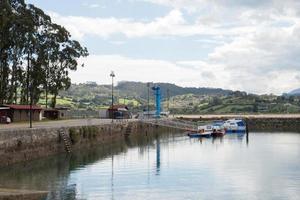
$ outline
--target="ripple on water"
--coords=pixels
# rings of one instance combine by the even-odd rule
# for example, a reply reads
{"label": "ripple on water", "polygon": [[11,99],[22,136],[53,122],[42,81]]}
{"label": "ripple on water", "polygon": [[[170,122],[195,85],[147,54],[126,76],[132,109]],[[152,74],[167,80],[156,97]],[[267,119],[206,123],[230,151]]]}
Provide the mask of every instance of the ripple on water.
{"label": "ripple on water", "polygon": [[85,199],[89,200],[104,199],[211,199],[243,199],[247,200],[266,199],[300,199],[300,134],[286,133],[253,133],[249,136],[249,140],[247,144],[245,136],[227,135],[223,138],[211,139],[193,139],[180,135],[161,135],[153,138],[142,137],[137,140],[128,141],[130,145],[121,142],[115,149],[111,147],[112,154],[106,149],[101,148],[87,154],[81,153],[71,158],[70,163],[66,162],[62,159],[54,162],[45,160],[40,162],[49,162],[49,168],[41,168],[37,165],[30,168],[37,170],[31,177],[26,171],[22,172],[13,169],[5,172],[12,175],[2,176],[1,183],[5,182],[5,177],[10,177],[9,182],[24,188],[39,189],[39,185],[47,185],[51,193],[47,199]]}

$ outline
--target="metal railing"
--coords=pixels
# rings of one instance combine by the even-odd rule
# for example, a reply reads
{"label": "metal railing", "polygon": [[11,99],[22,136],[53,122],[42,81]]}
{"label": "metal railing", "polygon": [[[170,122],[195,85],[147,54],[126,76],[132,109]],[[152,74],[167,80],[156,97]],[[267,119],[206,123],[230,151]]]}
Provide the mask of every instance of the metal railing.
{"label": "metal railing", "polygon": [[196,130],[198,129],[198,125],[196,123],[179,120],[169,119],[146,119],[142,120],[143,123],[147,123],[149,124],[162,126],[167,127],[174,128],[182,130]]}

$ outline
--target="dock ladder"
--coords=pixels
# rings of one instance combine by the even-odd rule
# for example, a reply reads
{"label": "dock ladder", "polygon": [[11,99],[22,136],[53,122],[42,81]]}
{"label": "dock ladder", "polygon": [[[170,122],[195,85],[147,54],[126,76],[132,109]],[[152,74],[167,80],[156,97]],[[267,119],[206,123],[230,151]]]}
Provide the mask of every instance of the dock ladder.
{"label": "dock ladder", "polygon": [[65,149],[67,152],[67,153],[71,153],[72,151],[70,137],[68,136],[67,135],[64,129],[62,127],[59,131],[60,136],[63,140],[64,141]]}

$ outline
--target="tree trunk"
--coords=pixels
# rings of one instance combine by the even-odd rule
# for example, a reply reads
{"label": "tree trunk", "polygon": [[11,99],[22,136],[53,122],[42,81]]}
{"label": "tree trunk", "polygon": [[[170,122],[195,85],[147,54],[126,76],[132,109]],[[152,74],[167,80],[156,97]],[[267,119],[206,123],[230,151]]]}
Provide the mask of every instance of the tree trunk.
{"label": "tree trunk", "polygon": [[52,99],[51,104],[51,108],[55,108],[56,106],[57,93],[55,93]]}

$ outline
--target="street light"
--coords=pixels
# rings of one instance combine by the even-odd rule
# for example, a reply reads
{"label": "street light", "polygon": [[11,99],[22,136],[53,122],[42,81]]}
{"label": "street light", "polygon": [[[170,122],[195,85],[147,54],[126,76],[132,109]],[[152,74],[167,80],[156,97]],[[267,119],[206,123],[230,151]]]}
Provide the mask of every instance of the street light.
{"label": "street light", "polygon": [[29,86],[30,98],[30,114],[29,112],[30,117],[29,115],[30,121],[30,128],[32,128],[32,112],[33,98],[33,91],[32,82]]}
{"label": "street light", "polygon": [[148,91],[147,104],[147,111],[148,119],[150,116],[149,117],[150,114],[150,104],[149,106],[150,102],[150,82],[147,83]]}
{"label": "street light", "polygon": [[111,109],[112,113],[110,114],[112,114],[111,119],[112,117],[112,121],[113,123],[113,119],[114,115],[113,117],[114,111],[113,113],[114,99],[114,85],[113,81],[115,76],[114,71],[111,71],[110,77],[112,78],[112,89],[111,104]]}

